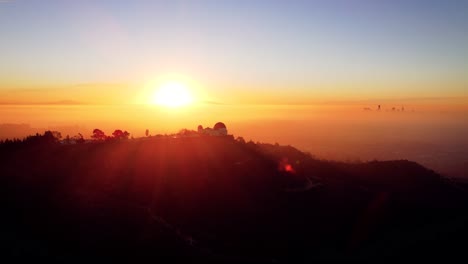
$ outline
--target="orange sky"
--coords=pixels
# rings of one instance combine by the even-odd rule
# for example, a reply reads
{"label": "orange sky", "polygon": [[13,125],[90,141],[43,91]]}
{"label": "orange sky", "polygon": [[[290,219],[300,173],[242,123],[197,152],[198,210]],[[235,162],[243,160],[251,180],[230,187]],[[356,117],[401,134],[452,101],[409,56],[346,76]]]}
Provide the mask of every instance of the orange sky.
{"label": "orange sky", "polygon": [[[139,131],[155,122],[161,131],[171,131],[204,123],[209,124],[221,119],[228,123],[285,118],[308,120],[309,116],[326,112],[324,119],[350,112],[359,117],[365,107],[375,109],[380,103],[383,112],[395,107],[428,114],[447,112],[463,121],[468,108],[468,39],[466,35],[468,5],[464,3],[448,4],[442,1],[423,1],[417,5],[400,1],[379,4],[373,1],[358,1],[357,5],[344,1],[194,1],[46,1],[12,1],[0,2],[0,123],[28,123],[35,127],[62,125],[95,126],[127,126]],[[192,105],[170,110],[153,105],[155,95],[165,82],[183,82],[194,98]]]}

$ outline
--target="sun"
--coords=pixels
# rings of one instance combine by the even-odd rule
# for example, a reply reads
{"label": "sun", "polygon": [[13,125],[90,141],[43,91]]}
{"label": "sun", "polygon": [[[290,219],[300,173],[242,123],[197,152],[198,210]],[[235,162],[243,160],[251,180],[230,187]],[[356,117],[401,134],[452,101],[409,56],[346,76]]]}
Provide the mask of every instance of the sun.
{"label": "sun", "polygon": [[167,107],[174,108],[190,105],[193,101],[193,97],[188,88],[185,84],[178,82],[167,82],[162,84],[154,94],[152,98],[152,103],[158,105]]}

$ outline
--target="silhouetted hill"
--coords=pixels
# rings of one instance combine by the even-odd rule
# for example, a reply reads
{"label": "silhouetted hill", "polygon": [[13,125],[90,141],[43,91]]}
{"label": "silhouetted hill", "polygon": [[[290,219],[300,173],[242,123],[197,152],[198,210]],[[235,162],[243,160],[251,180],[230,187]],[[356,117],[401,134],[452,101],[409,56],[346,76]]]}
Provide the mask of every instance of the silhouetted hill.
{"label": "silhouetted hill", "polygon": [[353,164],[318,160],[292,147],[239,142],[229,137],[174,138],[163,137],[110,142],[68,145],[55,144],[0,146],[0,179],[2,215],[1,224],[3,255],[24,260],[53,259],[81,262],[86,260],[125,261],[159,260],[165,258],[182,261],[227,262],[308,262],[316,260],[423,258],[464,256],[464,240],[468,234],[467,193],[463,186],[443,178],[436,173],[410,161],[377,161]]}

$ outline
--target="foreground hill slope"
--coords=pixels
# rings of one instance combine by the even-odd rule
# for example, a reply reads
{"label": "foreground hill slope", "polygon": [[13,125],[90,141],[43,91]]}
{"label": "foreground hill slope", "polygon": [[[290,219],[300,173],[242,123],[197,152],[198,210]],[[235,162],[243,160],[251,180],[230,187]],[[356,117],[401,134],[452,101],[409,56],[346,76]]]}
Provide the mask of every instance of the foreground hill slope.
{"label": "foreground hill slope", "polygon": [[279,262],[348,259],[369,259],[410,257],[463,256],[462,242],[468,233],[467,191],[437,174],[411,161],[392,161],[351,164],[317,160],[293,147],[239,142],[227,137],[205,137],[201,138],[156,138],[74,145],[24,145],[0,147],[1,189],[1,204],[4,211],[1,226],[5,255],[23,258],[54,258],[68,261],[70,257],[78,262],[89,258],[107,260],[138,260],[170,257],[176,260],[198,260],[220,262]]}

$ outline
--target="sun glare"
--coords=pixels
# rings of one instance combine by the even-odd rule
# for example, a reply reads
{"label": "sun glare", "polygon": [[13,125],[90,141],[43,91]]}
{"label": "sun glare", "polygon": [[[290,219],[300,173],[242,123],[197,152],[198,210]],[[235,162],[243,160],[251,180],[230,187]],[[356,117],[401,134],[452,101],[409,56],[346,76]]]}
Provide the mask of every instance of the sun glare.
{"label": "sun glare", "polygon": [[193,102],[193,98],[187,86],[181,83],[177,82],[169,82],[161,85],[154,95],[152,99],[152,103],[157,105],[174,108],[179,107],[185,106],[190,104]]}

